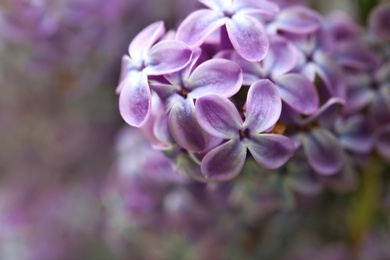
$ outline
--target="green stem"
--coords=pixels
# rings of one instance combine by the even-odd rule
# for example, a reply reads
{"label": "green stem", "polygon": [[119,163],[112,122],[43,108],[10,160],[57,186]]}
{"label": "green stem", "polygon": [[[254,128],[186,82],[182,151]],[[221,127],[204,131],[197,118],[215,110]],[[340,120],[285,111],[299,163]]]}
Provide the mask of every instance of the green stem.
{"label": "green stem", "polygon": [[346,216],[349,221],[348,229],[349,241],[352,252],[358,253],[362,243],[366,235],[369,231],[372,225],[374,219],[378,211],[378,206],[381,190],[381,173],[383,164],[382,163],[377,156],[372,156],[366,166],[363,170],[361,176],[361,181],[359,189],[355,195],[348,211],[350,215]]}

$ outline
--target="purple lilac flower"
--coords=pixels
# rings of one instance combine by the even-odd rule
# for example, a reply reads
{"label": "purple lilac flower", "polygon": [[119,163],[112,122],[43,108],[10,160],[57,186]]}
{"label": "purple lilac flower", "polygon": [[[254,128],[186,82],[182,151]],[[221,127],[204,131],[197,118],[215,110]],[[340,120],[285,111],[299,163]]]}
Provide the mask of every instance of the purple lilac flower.
{"label": "purple lilac flower", "polygon": [[140,127],[144,125],[150,113],[151,101],[151,96],[148,81],[148,76],[153,75],[159,75],[171,73],[180,70],[188,64],[192,55],[192,51],[183,43],[172,40],[165,40],[153,45],[165,32],[163,21],[152,23],[136,36],[129,46],[129,56],[122,57],[122,64],[121,81],[116,92],[120,93],[119,102],[120,113],[125,121],[130,125]]}
{"label": "purple lilac flower", "polygon": [[380,41],[384,41],[386,42],[390,41],[390,3],[386,2],[383,3],[378,5],[374,8],[374,10],[370,13],[369,22],[369,31],[373,37]]}
{"label": "purple lilac flower", "polygon": [[267,24],[266,28],[268,33],[275,34],[279,31],[284,31],[292,33],[301,34],[307,34],[312,33],[319,29],[322,25],[322,18],[320,14],[313,10],[305,6],[294,5],[283,9],[274,17]]}
{"label": "purple lilac flower", "polygon": [[337,119],[334,125],[334,129],[342,146],[346,149],[355,153],[364,154],[368,154],[372,150],[374,138],[373,137],[373,133],[367,123],[367,117],[360,114],[356,114],[349,117],[341,118],[341,117]]}
{"label": "purple lilac flower", "polygon": [[202,172],[207,178],[214,180],[227,180],[236,177],[241,171],[244,165],[248,148],[257,162],[262,166],[269,169],[274,169],[280,166],[286,162],[292,154],[294,150],[293,142],[287,137],[280,135],[268,133],[262,133],[269,130],[278,121],[281,111],[281,102],[279,94],[273,85],[269,80],[259,80],[252,85],[249,90],[246,106],[246,118],[244,122],[239,113],[233,104],[227,99],[217,95],[210,95],[204,96],[198,99],[196,105],[196,115],[201,126],[210,134],[227,140],[227,141],[211,151],[203,158],[201,166]]}
{"label": "purple lilac flower", "polygon": [[278,12],[279,8],[275,3],[263,0],[256,1],[248,0],[198,0],[211,9],[203,9],[196,11],[187,17],[178,28],[176,39],[183,41],[192,47],[200,46],[211,33],[220,28],[226,26],[227,33],[231,43],[236,51],[244,58],[250,61],[259,61],[263,59],[268,50],[268,39],[263,26],[254,16],[261,15],[268,17],[272,16]]}
{"label": "purple lilac flower", "polygon": [[201,55],[201,50],[197,48],[188,66],[178,72],[163,76],[170,83],[156,86],[152,82],[152,86],[166,101],[169,113],[169,129],[173,138],[177,144],[186,149],[193,152],[201,152],[205,150],[209,143],[209,136],[200,126],[196,120],[194,100],[204,95],[211,94],[217,94],[226,97],[230,97],[237,93],[242,84],[242,73],[240,67],[231,61],[223,59],[214,59],[206,61],[195,67],[195,65]]}
{"label": "purple lilac flower", "polygon": [[280,34],[294,44],[299,52],[299,59],[298,64],[295,70],[300,73],[306,76],[313,84],[317,75],[322,81],[320,93],[328,98],[331,97],[337,97],[344,98],[345,94],[345,84],[343,80],[341,68],[332,58],[332,54],[334,51],[335,47],[334,43],[328,33],[321,27],[320,29],[308,34],[295,34],[288,32],[281,32]]}
{"label": "purple lilac flower", "polygon": [[375,145],[378,152],[382,157],[388,161],[390,161],[390,123],[384,125],[377,129],[375,133]]}
{"label": "purple lilac flower", "polygon": [[338,98],[331,98],[323,105],[320,108],[316,113],[305,119],[301,119],[297,113],[287,108],[284,108],[283,123],[287,124],[287,134],[290,130],[292,136],[296,142],[296,146],[298,147],[302,145],[306,156],[311,167],[317,172],[324,175],[331,175],[337,173],[342,168],[343,162],[343,149],[338,139],[330,130],[340,112],[344,101]]}
{"label": "purple lilac flower", "polygon": [[252,63],[245,60],[235,53],[231,51],[221,53],[219,54],[234,61],[243,69],[244,77],[244,85],[250,85],[260,79],[269,79],[276,87],[282,99],[286,103],[298,112],[304,114],[312,114],[319,108],[319,100],[317,92],[314,86],[310,81],[300,74],[291,72],[296,66],[298,62],[298,53],[293,45],[281,37],[274,36],[270,38],[270,47],[269,51],[263,60],[258,63]]}

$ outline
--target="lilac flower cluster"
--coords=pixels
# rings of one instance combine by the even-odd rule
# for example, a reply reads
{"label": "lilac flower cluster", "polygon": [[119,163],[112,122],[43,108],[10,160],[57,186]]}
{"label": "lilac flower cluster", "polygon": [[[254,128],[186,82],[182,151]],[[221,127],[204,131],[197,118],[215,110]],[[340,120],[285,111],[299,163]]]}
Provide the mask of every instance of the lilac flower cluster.
{"label": "lilac flower cluster", "polygon": [[163,21],[157,22],[147,27],[134,38],[129,47],[129,54],[122,58],[122,71],[118,88],[120,113],[128,124],[142,129],[156,148],[162,150],[190,176],[203,181],[223,181],[233,179],[242,172],[245,163],[254,159],[262,168],[270,170],[281,168],[286,162],[290,163],[301,154],[305,156],[310,170],[321,176],[341,175],[352,168],[350,157],[366,156],[375,148],[384,158],[389,158],[389,76],[388,57],[382,61],[370,46],[373,42],[383,47],[388,42],[385,16],[388,5],[384,4],[374,11],[370,21],[369,37],[365,36],[354,22],[339,14],[327,19],[304,5],[282,3],[279,7],[276,1],[226,0],[198,1],[206,7],[190,14],[178,27],[177,31],[165,33]]}

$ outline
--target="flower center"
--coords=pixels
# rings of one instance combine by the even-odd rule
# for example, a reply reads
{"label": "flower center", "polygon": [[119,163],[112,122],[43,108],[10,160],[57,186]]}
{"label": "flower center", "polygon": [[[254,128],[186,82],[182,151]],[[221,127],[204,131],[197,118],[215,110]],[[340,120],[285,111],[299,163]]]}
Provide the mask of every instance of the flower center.
{"label": "flower center", "polygon": [[243,129],[239,130],[240,140],[242,140],[246,138],[247,138],[251,137],[249,136],[250,132],[248,128],[243,130],[241,130]]}

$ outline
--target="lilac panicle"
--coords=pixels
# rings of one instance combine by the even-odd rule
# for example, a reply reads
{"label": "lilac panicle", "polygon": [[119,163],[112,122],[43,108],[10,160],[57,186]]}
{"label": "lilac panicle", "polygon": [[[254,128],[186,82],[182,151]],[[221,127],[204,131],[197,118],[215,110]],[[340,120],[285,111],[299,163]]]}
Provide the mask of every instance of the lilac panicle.
{"label": "lilac panicle", "polygon": [[195,67],[195,64],[201,55],[201,50],[197,48],[189,64],[183,70],[163,76],[170,83],[165,85],[155,84],[155,89],[166,101],[168,107],[169,119],[169,129],[174,140],[182,147],[193,152],[202,152],[207,148],[209,141],[209,135],[201,128],[196,119],[194,100],[206,94],[217,94],[226,97],[230,97],[237,93],[242,84],[242,73],[240,67],[231,61],[223,59],[214,59],[206,61]]}
{"label": "lilac panicle", "polygon": [[151,24],[147,27],[136,36],[129,46],[129,56],[124,56],[122,63],[121,81],[117,89],[120,94],[119,101],[120,112],[123,118],[128,124],[136,127],[140,127],[144,125],[150,113],[151,101],[151,95],[148,80],[148,76],[153,75],[160,75],[174,72],[181,69],[187,65],[192,55],[192,51],[184,43],[172,40],[165,40],[153,45],[165,32],[164,25],[162,21]]}
{"label": "lilac panicle", "polygon": [[227,99],[217,95],[210,95],[204,96],[198,99],[196,105],[196,115],[201,126],[212,135],[229,140],[209,152],[203,159],[201,165],[202,172],[207,178],[218,181],[231,179],[237,176],[241,171],[244,165],[248,148],[257,162],[262,166],[268,169],[274,169],[285,163],[291,156],[294,150],[293,142],[288,138],[284,136],[270,133],[264,133],[274,126],[279,118],[281,111],[281,102],[279,94],[273,85],[269,80],[260,80],[252,84],[249,90],[246,106],[246,118],[244,122],[239,113],[233,104]]}
{"label": "lilac panicle", "polygon": [[275,3],[262,0],[255,1],[251,0],[229,0],[225,1],[217,0],[198,0],[211,9],[203,9],[196,11],[187,17],[179,27],[177,32],[176,39],[183,41],[192,47],[199,47],[210,34],[221,27],[226,26],[227,32],[231,43],[236,51],[244,58],[250,61],[259,61],[263,59],[268,50],[268,39],[264,28],[260,21],[253,16],[260,15],[271,17],[278,12],[279,8]]}

